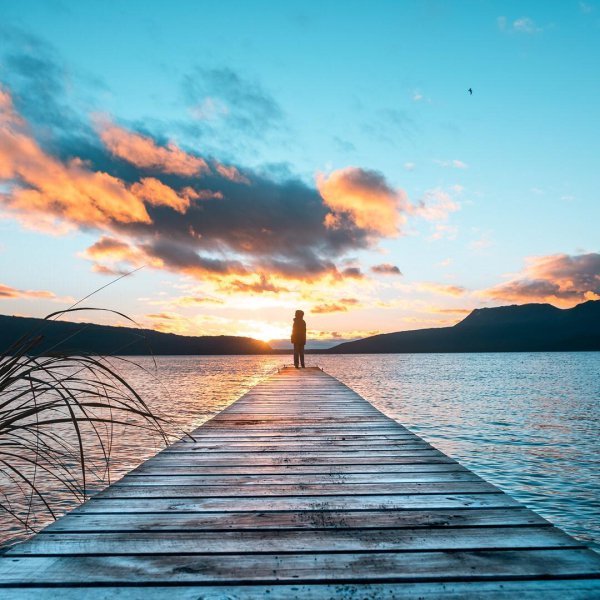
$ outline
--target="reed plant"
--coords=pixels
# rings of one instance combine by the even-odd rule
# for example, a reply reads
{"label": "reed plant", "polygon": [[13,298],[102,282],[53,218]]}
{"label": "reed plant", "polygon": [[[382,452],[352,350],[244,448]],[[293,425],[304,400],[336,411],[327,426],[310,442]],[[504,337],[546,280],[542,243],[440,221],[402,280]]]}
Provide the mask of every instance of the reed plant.
{"label": "reed plant", "polygon": [[[69,338],[40,354],[39,349],[44,340],[44,324],[21,338],[0,353],[0,509],[9,514],[28,531],[34,531],[37,523],[56,516],[69,503],[82,501],[88,496],[91,478],[96,482],[110,482],[111,453],[115,431],[122,431],[121,426],[142,429],[166,442],[163,419],[155,415],[143,399],[119,372],[119,360],[131,364],[131,360],[115,356],[97,356],[68,351]],[[72,308],[46,316],[48,321],[82,308]]]}

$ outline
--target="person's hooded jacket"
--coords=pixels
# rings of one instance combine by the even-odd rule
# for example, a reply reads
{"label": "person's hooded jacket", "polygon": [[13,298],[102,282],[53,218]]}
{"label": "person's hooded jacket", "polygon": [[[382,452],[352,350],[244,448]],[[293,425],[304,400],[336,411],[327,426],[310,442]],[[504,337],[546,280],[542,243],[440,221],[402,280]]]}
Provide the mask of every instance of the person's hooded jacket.
{"label": "person's hooded jacket", "polygon": [[295,317],[293,321],[293,325],[291,339],[292,344],[297,345],[306,345],[306,323],[302,317]]}

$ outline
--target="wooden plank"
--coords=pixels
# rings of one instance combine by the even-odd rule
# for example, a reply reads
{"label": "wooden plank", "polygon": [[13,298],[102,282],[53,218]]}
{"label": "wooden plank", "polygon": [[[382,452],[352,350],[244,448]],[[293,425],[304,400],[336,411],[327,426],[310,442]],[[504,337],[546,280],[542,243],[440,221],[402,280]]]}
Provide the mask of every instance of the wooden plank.
{"label": "wooden plank", "polygon": [[221,486],[205,485],[164,485],[158,486],[133,484],[129,485],[114,484],[96,495],[97,499],[124,498],[186,498],[231,497],[235,498],[285,496],[291,497],[310,496],[343,496],[351,494],[386,496],[392,494],[433,494],[437,495],[469,493],[491,493],[497,490],[493,485],[481,480],[476,481],[421,483],[385,483],[347,484],[343,482],[326,484],[259,485],[255,484]]}
{"label": "wooden plank", "polygon": [[186,455],[193,456],[200,454],[204,459],[217,458],[223,458],[235,460],[239,460],[246,457],[248,461],[265,456],[270,457],[283,459],[292,457],[301,457],[303,460],[308,459],[333,457],[334,458],[363,458],[380,459],[387,458],[392,459],[400,457],[420,457],[439,456],[443,454],[439,451],[431,448],[425,448],[423,449],[397,450],[386,450],[382,451],[372,450],[331,450],[333,451],[320,450],[313,452],[303,452],[299,453],[280,451],[253,452],[247,451],[230,451],[196,452],[192,451],[186,452],[176,452],[164,451],[160,454],[160,458],[166,457],[179,459],[181,457],[185,459]]}
{"label": "wooden plank", "polygon": [[496,527],[491,531],[486,528],[436,529],[338,529],[289,531],[281,530],[271,531],[165,532],[89,533],[84,534],[50,533],[38,536],[9,550],[6,556],[96,555],[193,554],[231,554],[352,552],[378,551],[483,550],[529,548],[567,548],[582,547],[581,543],[552,527]]}
{"label": "wooden plank", "polygon": [[263,454],[287,454],[291,453],[314,454],[319,453],[325,456],[338,455],[358,455],[371,454],[375,455],[379,453],[392,455],[404,453],[405,454],[424,451],[432,451],[440,452],[427,443],[418,441],[395,444],[372,444],[346,445],[333,443],[292,445],[276,444],[262,444],[255,446],[239,446],[192,444],[170,446],[168,450],[162,450],[161,455],[178,453],[199,452],[210,456],[222,454],[245,454],[249,456],[259,456]]}
{"label": "wooden plank", "polygon": [[179,456],[161,454],[151,460],[153,465],[162,465],[167,467],[181,465],[241,466],[245,465],[249,467],[257,466],[265,466],[320,465],[325,466],[348,465],[389,465],[412,464],[458,464],[454,461],[441,453],[422,453],[418,455],[398,456],[369,456],[339,455],[333,456],[311,455],[272,455],[254,456],[245,460],[245,456],[223,457],[208,456],[203,454]]}
{"label": "wooden plank", "polygon": [[356,444],[369,444],[370,442],[399,441],[404,441],[416,439],[422,439],[412,434],[385,434],[379,435],[357,434],[338,434],[318,436],[297,434],[285,436],[283,435],[246,435],[239,433],[236,435],[199,435],[196,429],[193,439],[187,437],[177,442],[177,444],[205,443],[220,443],[235,444],[239,442],[259,444],[264,443],[296,443],[301,442],[305,443],[316,442],[339,442],[341,441],[352,442]]}
{"label": "wooden plank", "polygon": [[295,433],[324,434],[366,433],[393,433],[399,430],[391,422],[373,422],[366,425],[359,421],[353,424],[336,425],[338,424],[319,425],[307,418],[304,424],[300,424],[300,421],[290,421],[287,425],[274,421],[270,422],[265,420],[260,427],[248,423],[232,425],[221,421],[208,421],[201,426],[207,434],[215,435],[215,433],[224,430],[246,434],[253,432],[262,435],[266,433],[279,435]]}
{"label": "wooden plank", "polygon": [[196,531],[255,530],[259,531],[301,529],[411,528],[521,526],[531,525],[550,526],[542,517],[525,508],[511,507],[500,509],[473,509],[391,510],[328,511],[324,510],[190,513],[93,514],[69,514],[48,526],[41,534],[60,532],[67,533],[149,531]]}
{"label": "wooden plank", "polygon": [[[196,585],[125,587],[104,586],[100,587],[52,587],[53,596],[62,600],[103,600],[109,599],[130,600],[214,600],[302,600],[330,600],[334,598],[352,599],[403,600],[427,599],[446,600],[513,600],[517,597],[521,600],[589,600],[600,597],[600,580],[589,579],[514,581],[508,580],[491,581],[445,582],[375,584],[371,583],[323,584],[230,585],[226,586]],[[3,600],[47,600],[49,590],[46,586],[15,589],[4,588]]]}
{"label": "wooden plank", "polygon": [[421,440],[412,439],[408,440],[392,440],[380,441],[370,440],[366,442],[362,441],[329,440],[294,442],[267,441],[255,442],[244,442],[226,443],[222,442],[200,443],[192,443],[188,441],[175,444],[169,447],[170,451],[178,450],[193,451],[199,451],[221,449],[243,451],[262,451],[275,449],[295,452],[314,451],[318,449],[344,448],[349,450],[362,449],[393,449],[398,448],[432,446]]}
{"label": "wooden plank", "polygon": [[475,482],[484,482],[481,478],[466,470],[458,472],[441,472],[426,473],[415,472],[406,474],[396,473],[372,473],[358,474],[332,473],[317,475],[313,474],[243,475],[195,475],[179,476],[174,474],[160,476],[144,475],[128,475],[116,483],[111,487],[138,486],[192,486],[199,485],[222,486],[259,485],[263,486],[284,485],[308,485],[325,484],[336,485],[340,483],[368,485],[375,483],[444,483],[464,481]]}
{"label": "wooden plank", "polygon": [[304,464],[296,465],[287,463],[279,465],[249,465],[239,466],[227,464],[219,466],[210,466],[186,462],[185,464],[147,461],[126,476],[129,477],[162,476],[198,476],[213,477],[237,475],[257,476],[303,474],[321,475],[332,474],[353,474],[357,475],[378,474],[393,474],[406,475],[410,473],[471,473],[466,468],[452,461],[429,463],[431,462],[380,464],[358,464],[308,465]]}
{"label": "wooden plank", "polygon": [[319,582],[340,584],[352,582],[358,573],[361,581],[385,582],[454,581],[466,578],[482,580],[512,578],[551,578],[600,577],[600,561],[594,552],[584,549],[544,550],[496,550],[443,552],[429,551],[420,552],[350,553],[223,555],[162,555],[26,557],[4,557],[0,562],[0,585],[21,584],[53,585],[60,584],[140,583],[149,584],[213,583],[230,584],[278,582],[283,583]]}
{"label": "wooden plank", "polygon": [[[226,439],[243,437],[249,438],[318,439],[334,437],[344,437],[353,436],[359,438],[384,437],[389,436],[396,437],[417,436],[399,424],[392,426],[374,428],[374,427],[335,428],[329,427],[324,429],[315,427],[294,427],[282,429],[274,426],[268,429],[257,430],[249,427],[239,428],[219,427],[210,420],[192,432],[193,436],[201,440],[205,438],[219,438]],[[186,437],[183,441],[190,439]]]}
{"label": "wooden plank", "polygon": [[177,512],[236,511],[311,510],[398,510],[425,509],[482,508],[486,507],[497,508],[519,506],[519,502],[501,492],[492,494],[465,494],[397,495],[380,496],[374,495],[324,496],[250,497],[175,499],[160,498],[128,499],[102,498],[96,496],[88,502],[75,509],[76,513]]}

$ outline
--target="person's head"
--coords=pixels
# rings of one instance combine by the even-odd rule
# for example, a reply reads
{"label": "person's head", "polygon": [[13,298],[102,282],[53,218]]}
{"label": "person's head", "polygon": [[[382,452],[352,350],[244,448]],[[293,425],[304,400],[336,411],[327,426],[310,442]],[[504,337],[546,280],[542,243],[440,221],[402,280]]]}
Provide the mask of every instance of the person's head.
{"label": "person's head", "polygon": [[302,319],[304,315],[304,311],[300,310],[296,310],[295,313],[295,318]]}

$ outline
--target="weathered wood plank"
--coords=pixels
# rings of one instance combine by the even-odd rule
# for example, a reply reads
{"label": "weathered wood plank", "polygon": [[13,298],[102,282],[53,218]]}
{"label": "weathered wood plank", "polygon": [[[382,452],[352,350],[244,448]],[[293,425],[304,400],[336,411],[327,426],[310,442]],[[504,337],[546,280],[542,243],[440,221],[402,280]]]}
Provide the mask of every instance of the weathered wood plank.
{"label": "weathered wood plank", "polygon": [[278,443],[305,443],[317,442],[321,443],[328,442],[346,442],[356,444],[367,444],[371,442],[400,441],[404,441],[416,439],[423,439],[413,434],[384,434],[380,435],[356,434],[339,434],[318,436],[297,434],[285,436],[283,435],[244,435],[240,433],[236,435],[230,435],[224,434],[221,436],[213,434],[209,435],[199,435],[198,430],[194,431],[194,438],[185,438],[177,442],[177,444],[206,443],[218,443],[236,444],[240,442],[247,444]]}
{"label": "weathered wood plank", "polygon": [[354,494],[347,496],[305,496],[217,498],[171,499],[161,498],[129,499],[101,498],[97,497],[75,509],[77,513],[172,512],[238,511],[325,510],[396,510],[429,509],[478,508],[489,507],[498,508],[520,506],[518,502],[504,493],[492,494],[464,494],[396,495],[380,496]]}
{"label": "weathered wood plank", "polygon": [[126,531],[196,531],[249,530],[308,529],[405,528],[523,526],[529,525],[550,526],[542,517],[525,508],[512,507],[500,509],[437,509],[427,510],[331,511],[325,510],[193,513],[89,514],[69,514],[48,526],[41,534],[57,532],[73,533]]}
{"label": "weathered wood plank", "polygon": [[[439,599],[446,600],[513,600],[517,597],[521,600],[589,600],[600,597],[600,580],[586,579],[556,580],[519,581],[503,580],[490,582],[482,581],[431,583],[413,583],[373,584],[364,583],[336,584],[247,585],[230,585],[226,586],[196,585],[125,587],[104,586],[100,587],[52,587],[52,595],[63,600],[104,600],[108,599],[131,600],[216,600],[314,600],[348,599],[391,600]],[[3,600],[48,600],[48,587],[19,588],[3,588]]]}
{"label": "weathered wood plank", "polygon": [[457,463],[441,453],[422,453],[418,455],[398,456],[350,456],[294,455],[271,455],[253,456],[245,460],[244,455],[229,457],[220,457],[192,454],[181,456],[177,456],[166,454],[161,454],[151,460],[153,465],[175,466],[180,465],[245,466],[267,466],[278,465],[282,466],[301,465],[388,465],[411,464],[440,464]]}
{"label": "weathered wood plank", "polygon": [[[206,460],[223,458],[233,461],[238,461],[246,457],[249,462],[264,457],[269,457],[277,459],[287,459],[296,458],[304,461],[309,460],[333,458],[341,459],[370,458],[373,462],[383,459],[393,459],[405,457],[428,457],[443,456],[442,452],[432,449],[427,448],[423,449],[384,451],[369,450],[353,451],[323,451],[298,453],[277,451],[255,452],[230,452],[224,451],[202,452],[201,457]],[[173,452],[163,451],[158,458],[186,459],[186,457],[199,458],[197,452]]]}
{"label": "weathered wood plank", "polygon": [[304,485],[331,484],[336,485],[340,483],[368,485],[375,483],[444,483],[464,481],[473,482],[484,482],[481,478],[466,470],[458,472],[442,472],[424,473],[416,472],[404,474],[398,473],[371,473],[357,474],[331,473],[319,475],[312,474],[246,475],[195,475],[179,476],[174,474],[161,476],[143,475],[129,475],[115,483],[112,487],[135,486],[184,486],[207,485],[213,486],[266,485]]}
{"label": "weathered wood plank", "polygon": [[[321,435],[334,436],[354,435],[359,436],[397,436],[418,435],[404,426],[388,421],[379,422],[375,428],[371,425],[363,426],[360,422],[349,425],[329,425],[323,426],[315,424],[310,425],[297,425],[278,426],[274,422],[272,426],[266,429],[262,427],[258,428],[248,425],[241,429],[231,426],[219,420],[219,414],[204,423],[194,432],[200,437],[214,437],[221,433],[227,437],[246,437],[250,438],[273,437],[292,438],[299,435],[303,435],[316,437]],[[339,412],[344,410],[339,408]]]}
{"label": "weathered wood plank", "polygon": [[416,452],[435,450],[431,445],[424,442],[415,441],[397,444],[362,444],[358,445],[326,444],[306,444],[295,446],[279,444],[264,444],[252,447],[217,445],[212,446],[197,444],[191,444],[172,446],[167,450],[162,450],[161,455],[183,453],[195,453],[200,452],[208,456],[213,456],[221,454],[245,454],[249,456],[259,456],[263,454],[294,454],[298,453],[307,454],[321,454],[325,456],[338,455],[356,455],[363,456],[367,453],[374,455],[378,453],[394,455],[395,454],[412,454],[415,450]]}
{"label": "weathered wood plank", "polygon": [[191,554],[235,554],[321,552],[355,552],[375,551],[484,550],[528,548],[571,548],[583,546],[554,527],[495,527],[497,528],[425,529],[338,529],[290,531],[281,530],[273,531],[167,532],[88,533],[84,534],[50,533],[38,536],[9,550],[7,556],[42,555],[96,555]]}
{"label": "weathered wood plank", "polygon": [[326,484],[259,485],[253,484],[221,486],[205,485],[164,485],[158,486],[133,484],[129,485],[115,484],[96,495],[97,499],[124,498],[167,498],[250,497],[260,497],[283,496],[293,497],[322,495],[323,496],[342,496],[353,494],[385,496],[392,494],[433,494],[492,493],[498,489],[483,480],[469,481],[425,483],[387,483],[347,484],[343,482]]}
{"label": "weathered wood plank", "polygon": [[171,461],[167,464],[163,462],[147,461],[128,474],[128,477],[163,476],[196,476],[215,477],[241,475],[250,476],[289,475],[310,474],[314,475],[345,474],[361,475],[374,474],[392,474],[407,475],[411,473],[471,473],[466,468],[453,461],[441,462],[429,462],[382,464],[362,464],[296,465],[287,463],[279,465],[249,465],[239,466],[227,464],[216,466],[182,463]]}
{"label": "weathered wood plank", "polygon": [[194,437],[199,439],[220,437],[224,439],[237,438],[258,438],[311,439],[315,438],[320,439],[332,437],[345,437],[349,436],[370,438],[371,437],[394,436],[404,437],[409,436],[417,436],[399,424],[395,426],[377,427],[367,427],[340,428],[330,427],[325,428],[309,427],[291,427],[282,429],[274,426],[270,428],[257,430],[249,427],[239,428],[219,427],[210,420],[192,432]]}
{"label": "weathered wood plank", "polygon": [[462,579],[547,578],[600,577],[600,562],[596,554],[585,549],[497,550],[442,552],[430,551],[418,552],[282,554],[216,555],[191,556],[185,555],[18,557],[4,557],[0,562],[0,585],[20,583],[31,585],[122,583],[168,584],[179,583],[212,583],[231,584],[276,582],[283,583],[321,582],[343,584],[355,580],[379,582],[454,581]]}
{"label": "weathered wood plank", "polygon": [[193,443],[189,441],[174,444],[169,447],[169,451],[176,451],[183,450],[187,451],[222,450],[250,451],[281,450],[298,452],[313,451],[320,449],[345,449],[349,450],[364,449],[404,449],[408,447],[431,447],[431,445],[416,438],[408,440],[366,441],[325,440],[319,441],[287,442],[271,441],[226,443],[222,442],[200,443]]}

